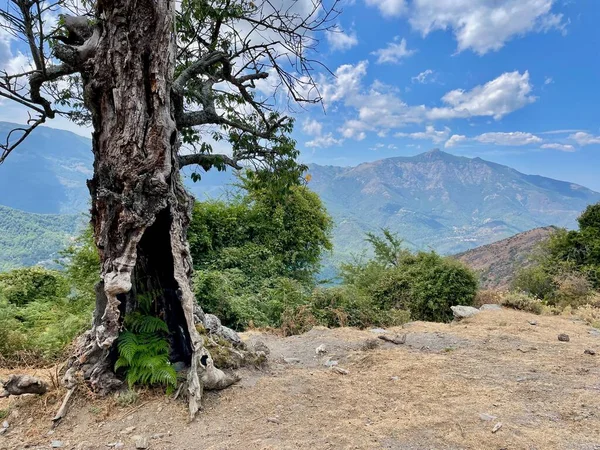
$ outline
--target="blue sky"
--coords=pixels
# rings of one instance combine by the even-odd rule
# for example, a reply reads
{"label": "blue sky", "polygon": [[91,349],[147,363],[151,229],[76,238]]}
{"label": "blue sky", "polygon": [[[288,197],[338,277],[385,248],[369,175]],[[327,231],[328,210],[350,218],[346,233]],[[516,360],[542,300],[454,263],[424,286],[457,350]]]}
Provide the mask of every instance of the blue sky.
{"label": "blue sky", "polygon": [[[600,1],[589,0],[356,0],[342,4],[343,11],[336,21],[339,31],[322,35],[317,56],[336,76],[320,73],[317,77],[325,108],[314,105],[296,114],[296,129],[294,133],[304,161],[338,165],[351,165],[387,157],[413,155],[436,147],[457,155],[476,156],[510,166],[522,171],[575,182],[600,191],[600,35],[597,22],[600,17]],[[0,65],[10,63],[19,53],[5,45],[4,54],[0,35]],[[0,120],[15,120],[22,112],[0,105]],[[48,125],[83,132],[63,120]]]}

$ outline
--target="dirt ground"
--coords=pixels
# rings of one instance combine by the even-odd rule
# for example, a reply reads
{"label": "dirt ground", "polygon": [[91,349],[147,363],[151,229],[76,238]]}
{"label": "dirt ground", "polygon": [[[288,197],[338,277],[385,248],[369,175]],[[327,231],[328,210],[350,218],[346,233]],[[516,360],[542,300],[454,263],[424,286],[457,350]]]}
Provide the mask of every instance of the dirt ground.
{"label": "dirt ground", "polygon": [[[0,449],[48,449],[58,440],[64,449],[134,449],[138,438],[147,437],[150,449],[524,449],[562,449],[585,450],[600,449],[600,332],[570,318],[538,316],[510,310],[483,312],[459,323],[443,324],[416,322],[399,329],[387,329],[387,335],[407,334],[405,345],[383,343],[373,331],[315,329],[303,335],[286,338],[254,332],[243,335],[248,342],[263,341],[271,350],[269,369],[262,371],[243,371],[243,382],[227,390],[207,395],[204,410],[194,422],[187,424],[185,404],[157,395],[143,395],[136,406],[118,407],[113,400],[79,399],[61,424],[52,431],[49,423],[62,393],[55,390],[45,396],[0,400],[0,410],[9,408],[9,431],[0,438]],[[569,334],[570,342],[558,342],[558,333]],[[314,350],[323,343],[327,353],[318,356]],[[588,349],[598,352],[595,356],[583,352]],[[335,367],[348,371],[339,374]]]}

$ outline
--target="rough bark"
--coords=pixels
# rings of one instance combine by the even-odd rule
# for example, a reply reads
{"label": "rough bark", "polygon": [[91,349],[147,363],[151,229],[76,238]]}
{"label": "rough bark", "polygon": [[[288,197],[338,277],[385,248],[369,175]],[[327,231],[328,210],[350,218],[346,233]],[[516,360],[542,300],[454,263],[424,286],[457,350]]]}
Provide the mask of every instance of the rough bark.
{"label": "rough bark", "polygon": [[202,380],[211,361],[194,324],[194,298],[190,284],[192,265],[186,238],[192,203],[180,180],[177,154],[179,139],[171,105],[170,91],[173,79],[174,57],[173,27],[174,3],[167,0],[141,0],[137,2],[104,0],[98,2],[99,24],[100,31],[94,57],[88,62],[84,77],[85,99],[93,119],[94,177],[89,183],[92,199],[92,222],[101,260],[101,281],[97,287],[97,301],[92,328],[85,336],[72,368],[81,370],[84,377],[98,393],[107,393],[122,383],[113,372],[117,339],[121,330],[124,315],[136,309],[138,296],[159,292],[155,301],[157,314],[169,324],[172,349],[172,359],[182,361],[189,366],[188,389],[191,417],[199,410],[203,387]]}

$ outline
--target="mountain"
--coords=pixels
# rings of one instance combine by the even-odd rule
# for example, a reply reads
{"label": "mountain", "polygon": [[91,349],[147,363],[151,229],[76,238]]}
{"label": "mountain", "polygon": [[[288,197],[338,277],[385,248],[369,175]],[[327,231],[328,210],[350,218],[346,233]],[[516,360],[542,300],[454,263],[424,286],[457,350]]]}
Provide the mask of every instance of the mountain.
{"label": "mountain", "polygon": [[85,221],[84,217],[80,215],[50,215],[38,214],[20,211],[0,205],[0,271],[23,266],[29,266],[38,264],[50,267],[55,265],[54,260],[60,256],[59,251],[65,248],[80,231]]}
{"label": "mountain", "polygon": [[[89,192],[85,181],[92,177],[93,163],[92,144],[90,139],[78,135],[74,133],[41,126],[37,128],[24,142],[17,147],[0,167],[0,205],[24,211],[42,214],[76,214],[89,211]],[[198,199],[204,199],[207,195],[218,196],[223,191],[224,183],[227,179],[215,171],[203,174],[201,183],[193,183],[189,177],[191,170],[187,169],[184,173],[187,186]],[[18,125],[0,121],[0,139],[4,140],[7,134]]]}
{"label": "mountain", "polygon": [[[89,195],[86,185],[86,180],[91,177],[93,159],[91,149],[91,140],[70,132],[39,126],[21,145],[17,147],[0,167],[0,204],[19,210],[43,214],[75,214],[89,209]],[[6,134],[14,128],[14,124],[0,122],[0,139],[5,139]]]}
{"label": "mountain", "polygon": [[[586,206],[600,201],[600,194],[578,185],[534,175],[526,175],[508,167],[476,158],[459,157],[437,150],[415,156],[390,158],[349,167],[309,165],[310,187],[320,195],[335,221],[334,237],[335,252],[326,264],[331,265],[365,249],[364,233],[386,227],[402,236],[412,249],[433,249],[445,254],[454,254],[508,237],[527,230],[552,225],[571,228],[576,226],[575,219]],[[92,173],[91,140],[69,132],[39,126],[0,167],[0,204],[18,210],[41,214],[79,214],[89,209],[89,194],[85,183]],[[227,183],[232,181],[231,173],[210,172],[202,175],[200,183],[192,183],[189,177],[191,169],[182,172],[187,186],[198,199],[221,196]],[[14,124],[0,122],[0,139],[13,128]]]}
{"label": "mountain", "polygon": [[479,276],[481,287],[487,289],[498,289],[503,290],[509,288],[515,274],[519,268],[526,267],[532,262],[530,258],[536,251],[539,245],[546,240],[557,229],[553,227],[543,227],[527,231],[487,245],[475,248],[453,256],[473,269]]}
{"label": "mountain", "polygon": [[530,229],[552,225],[572,228],[576,226],[576,218],[588,204],[600,202],[600,194],[578,185],[539,176],[523,174],[511,168],[477,158],[458,157],[436,149],[416,156],[390,158],[346,168],[329,166],[310,165],[311,182],[309,186],[321,196],[335,221],[334,246],[339,257],[366,247],[363,240],[364,233],[386,227],[400,235],[410,247],[423,250],[432,249],[445,254],[454,254],[499,240]]}

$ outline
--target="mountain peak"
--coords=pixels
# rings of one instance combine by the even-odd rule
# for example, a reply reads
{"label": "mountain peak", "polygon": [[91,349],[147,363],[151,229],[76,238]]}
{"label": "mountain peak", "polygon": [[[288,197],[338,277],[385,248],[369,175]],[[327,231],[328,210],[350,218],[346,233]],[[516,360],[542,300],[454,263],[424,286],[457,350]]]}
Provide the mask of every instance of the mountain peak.
{"label": "mountain peak", "polygon": [[442,151],[438,148],[434,148],[426,152],[419,154],[414,157],[419,160],[449,160],[458,158],[456,156],[446,152]]}

